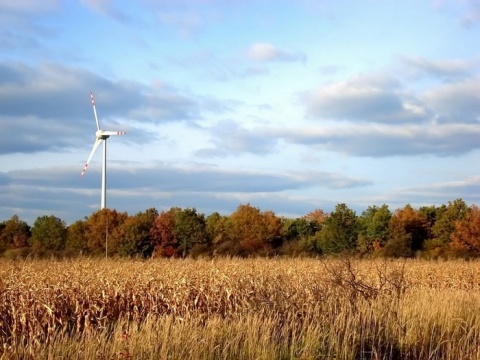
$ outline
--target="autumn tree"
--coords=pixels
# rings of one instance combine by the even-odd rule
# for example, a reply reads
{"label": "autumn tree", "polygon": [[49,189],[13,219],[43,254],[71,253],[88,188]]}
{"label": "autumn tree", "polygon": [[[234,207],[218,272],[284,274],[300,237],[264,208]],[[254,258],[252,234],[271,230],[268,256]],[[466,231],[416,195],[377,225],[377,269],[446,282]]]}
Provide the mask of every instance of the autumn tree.
{"label": "autumn tree", "polygon": [[153,252],[153,247],[150,234],[150,230],[158,215],[158,211],[154,208],[150,208],[143,212],[140,212],[133,216],[128,216],[120,226],[118,231],[119,237],[117,248],[118,254],[124,256],[134,256],[139,255],[145,258],[150,257]]}
{"label": "autumn tree", "polygon": [[321,226],[328,216],[328,213],[327,213],[321,209],[317,209],[312,212],[311,212],[304,216],[304,217],[312,226],[316,227],[316,231],[319,231]]}
{"label": "autumn tree", "polygon": [[264,211],[262,214],[267,230],[268,235],[267,240],[272,248],[277,248],[282,245],[283,239],[282,234],[282,230],[285,219],[281,217],[276,216],[276,214],[272,211]]}
{"label": "autumn tree", "polygon": [[235,212],[230,215],[229,221],[230,225],[229,227],[230,237],[235,247],[235,251],[237,255],[246,256],[258,254],[265,254],[269,252],[274,244],[275,240],[279,237],[281,233],[282,223],[280,219],[276,217],[273,212],[266,212],[262,213],[259,209],[248,204],[238,206]]}
{"label": "autumn tree", "polygon": [[52,215],[48,216],[41,216],[36,219],[31,230],[31,242],[32,248],[36,251],[56,251],[63,250],[67,237],[67,228],[64,221]]}
{"label": "autumn tree", "polygon": [[356,246],[358,234],[358,230],[357,217],[354,211],[348,208],[346,204],[342,203],[337,205],[332,213],[330,213],[323,223],[320,231],[315,234],[316,247],[317,251],[327,254],[330,253],[337,253],[354,250]]}
{"label": "autumn tree", "polygon": [[0,225],[0,253],[4,252],[8,247],[8,245],[4,240],[2,237],[2,233],[4,228],[6,227],[5,222],[1,222]]}
{"label": "autumn tree", "polygon": [[365,210],[362,213],[358,219],[359,227],[358,247],[361,253],[370,253],[385,246],[389,235],[389,224],[392,214],[386,204],[379,207],[375,206],[370,206]]}
{"label": "autumn tree", "polygon": [[400,257],[409,257],[414,256],[415,252],[421,250],[426,239],[428,239],[430,230],[430,221],[426,215],[413,208],[409,205],[407,205],[402,209],[396,210],[391,219],[389,225],[389,238],[383,250],[385,256]]}
{"label": "autumn tree", "polygon": [[15,249],[21,248],[29,246],[29,242],[31,234],[30,231],[30,226],[26,222],[19,219],[18,215],[13,215],[12,218],[4,222],[4,226],[0,235],[0,243],[8,249],[12,248]]}
{"label": "autumn tree", "polygon": [[161,211],[154,221],[150,231],[151,242],[154,249],[155,254],[159,256],[165,256],[170,257],[179,255],[179,243],[174,230],[176,213],[180,212],[182,210],[177,207],[173,207],[166,211]]}
{"label": "autumn tree", "polygon": [[473,204],[465,214],[464,218],[456,221],[454,230],[451,235],[451,239],[450,248],[459,255],[466,256],[480,256],[480,208]]}
{"label": "autumn tree", "polygon": [[93,254],[105,254],[107,249],[110,256],[111,255],[116,254],[121,235],[120,228],[127,217],[127,213],[106,208],[95,212],[86,220],[86,237],[88,250]]}

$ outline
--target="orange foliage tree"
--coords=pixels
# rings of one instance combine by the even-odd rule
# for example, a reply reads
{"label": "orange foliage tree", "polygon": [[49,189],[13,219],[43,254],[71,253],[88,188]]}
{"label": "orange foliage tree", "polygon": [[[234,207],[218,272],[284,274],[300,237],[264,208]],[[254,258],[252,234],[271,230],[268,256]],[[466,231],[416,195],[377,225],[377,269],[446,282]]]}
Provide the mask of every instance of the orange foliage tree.
{"label": "orange foliage tree", "polygon": [[319,226],[327,219],[328,215],[329,214],[325,212],[321,209],[317,209],[312,212],[311,212],[303,217],[309,221],[314,221]]}
{"label": "orange foliage tree", "polygon": [[231,214],[229,219],[230,225],[230,237],[235,245],[237,255],[246,256],[257,254],[264,254],[269,252],[272,248],[276,240],[281,236],[282,224],[282,220],[276,216],[273,212],[269,211],[262,213],[259,209],[248,204],[244,205],[239,205],[235,212]]}
{"label": "orange foliage tree", "polygon": [[407,205],[402,209],[396,210],[391,219],[389,225],[389,238],[384,248],[384,253],[386,256],[401,257],[410,257],[414,255],[416,251],[421,250],[425,241],[429,238],[430,230],[430,222],[426,215],[413,208],[409,205]]}
{"label": "orange foliage tree", "polygon": [[457,221],[455,225],[455,229],[451,235],[452,241],[450,244],[450,248],[456,252],[463,255],[476,256],[480,256],[480,209],[477,205],[472,205],[464,218]]}
{"label": "orange foliage tree", "polygon": [[[121,235],[119,229],[127,217],[127,213],[105,208],[94,213],[87,219],[85,235],[87,240],[87,247],[89,252],[95,254],[101,254],[106,252],[106,247],[108,247],[108,254],[116,254],[119,240]],[[106,240],[108,237],[108,243]]]}

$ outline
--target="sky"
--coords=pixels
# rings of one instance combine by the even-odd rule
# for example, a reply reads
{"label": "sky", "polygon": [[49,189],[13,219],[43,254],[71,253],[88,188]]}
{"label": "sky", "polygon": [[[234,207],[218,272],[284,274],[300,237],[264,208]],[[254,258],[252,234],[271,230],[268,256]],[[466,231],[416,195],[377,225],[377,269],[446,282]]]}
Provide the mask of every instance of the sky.
{"label": "sky", "polygon": [[0,0],[0,221],[16,215],[31,225],[38,216],[53,215],[70,224],[100,209],[102,146],[97,149],[84,176],[79,176],[94,144],[96,127],[89,92],[93,92],[101,129],[128,133],[107,139],[107,207],[133,215],[152,207],[162,212],[172,207],[193,208],[207,216],[215,211],[229,216],[242,203],[289,218],[302,216],[320,208],[329,213],[342,202],[359,214],[370,206],[387,204],[392,212],[405,206],[439,206],[460,198],[470,205],[480,203],[480,4],[479,0],[156,0],[119,1],[107,0]]}

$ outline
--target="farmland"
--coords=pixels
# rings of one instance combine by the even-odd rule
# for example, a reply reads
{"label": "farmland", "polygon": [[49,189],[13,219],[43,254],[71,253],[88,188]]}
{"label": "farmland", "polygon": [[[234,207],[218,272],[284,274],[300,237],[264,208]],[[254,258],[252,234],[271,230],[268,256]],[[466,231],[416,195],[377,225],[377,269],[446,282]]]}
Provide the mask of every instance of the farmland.
{"label": "farmland", "polygon": [[162,259],[142,260],[80,258],[68,260],[1,260],[0,268],[0,359],[476,359],[480,358],[480,262],[459,260],[441,261],[409,260],[282,259],[247,259],[225,258],[199,260]]}

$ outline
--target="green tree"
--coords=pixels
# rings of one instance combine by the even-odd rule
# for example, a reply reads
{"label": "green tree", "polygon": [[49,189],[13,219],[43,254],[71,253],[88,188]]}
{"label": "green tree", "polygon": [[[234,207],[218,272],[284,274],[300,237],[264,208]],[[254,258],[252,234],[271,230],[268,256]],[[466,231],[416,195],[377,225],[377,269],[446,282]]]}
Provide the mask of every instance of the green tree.
{"label": "green tree", "polygon": [[118,254],[124,256],[134,256],[139,255],[146,259],[151,256],[154,251],[150,235],[150,230],[152,227],[154,222],[158,215],[158,211],[152,207],[143,212],[140,212],[133,216],[128,216],[119,228],[119,239],[117,247]]}
{"label": "green tree", "polygon": [[212,246],[213,250],[213,254],[224,255],[230,255],[235,253],[236,244],[231,237],[232,232],[230,228],[231,228],[231,222],[229,216],[225,216],[221,215],[217,212],[215,212],[206,217],[206,230]]}
{"label": "green tree", "polygon": [[221,216],[218,212],[214,212],[208,216],[207,215],[206,222],[206,228],[208,236],[214,246],[225,242],[229,240],[228,233],[228,216]]}
{"label": "green tree", "polygon": [[52,215],[48,216],[41,216],[36,219],[31,230],[31,243],[32,247],[35,251],[50,250],[58,251],[64,249],[67,236],[67,228],[64,221]]}
{"label": "green tree", "polygon": [[86,221],[81,220],[77,220],[77,221],[70,225],[67,229],[67,238],[65,246],[65,251],[68,253],[73,255],[88,252],[87,237],[87,226]]}
{"label": "green tree", "polygon": [[445,205],[439,206],[441,207],[437,207],[434,205],[430,205],[432,206],[423,206],[418,209],[419,213],[424,215],[428,221],[430,229],[432,228],[441,214],[445,211],[446,207]]}
{"label": "green tree", "polygon": [[12,218],[4,222],[4,226],[0,236],[1,236],[0,243],[4,245],[8,249],[16,249],[26,247],[28,247],[31,234],[30,231],[30,226],[26,222],[19,219],[18,215],[13,215]]}
{"label": "green tree", "polygon": [[386,204],[379,207],[375,206],[370,206],[364,211],[358,219],[359,227],[358,247],[361,253],[370,253],[385,246],[389,235],[389,224],[392,214]]}
{"label": "green tree", "polygon": [[188,208],[180,211],[175,214],[174,233],[178,243],[182,256],[185,258],[194,245],[198,248],[202,246],[207,247],[209,242],[206,226],[206,222],[204,214],[198,214],[195,208]]}
{"label": "green tree", "polygon": [[299,217],[301,218],[287,219],[284,220],[281,232],[284,242],[281,251],[283,254],[290,255],[296,255],[305,252],[313,251],[311,239],[319,229],[320,227],[316,220],[306,217]]}
{"label": "green tree", "polygon": [[288,219],[285,221],[282,229],[282,233],[284,237],[287,241],[300,241],[309,237],[315,234],[319,230],[319,225],[316,220],[309,219],[306,217],[300,217],[302,218]]}
{"label": "green tree", "polygon": [[346,204],[342,203],[337,205],[332,213],[330,213],[323,223],[322,228],[315,236],[317,251],[327,254],[330,253],[338,253],[348,251],[355,249],[357,242],[358,232],[357,217],[354,211],[348,208]]}
{"label": "green tree", "polygon": [[432,228],[433,241],[429,243],[429,247],[433,248],[437,247],[442,248],[448,245],[451,241],[451,235],[455,229],[455,225],[457,221],[465,219],[469,211],[467,204],[461,199],[457,199],[452,202],[449,202],[447,206],[444,206],[444,210],[439,214],[438,218]]}

